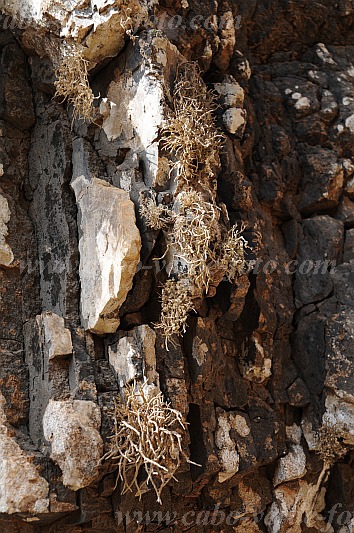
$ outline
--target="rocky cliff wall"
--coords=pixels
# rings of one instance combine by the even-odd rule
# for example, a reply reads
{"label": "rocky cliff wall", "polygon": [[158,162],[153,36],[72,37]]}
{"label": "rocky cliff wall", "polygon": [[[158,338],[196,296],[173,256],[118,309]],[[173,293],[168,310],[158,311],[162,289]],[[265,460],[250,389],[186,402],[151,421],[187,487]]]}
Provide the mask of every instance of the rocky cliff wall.
{"label": "rocky cliff wall", "polygon": [[[352,449],[354,444],[353,279],[354,241],[354,8],[353,1],[224,1],[217,2],[145,0],[141,2],[117,0],[13,2],[1,0],[0,71],[0,528],[7,532],[223,531],[252,532],[351,531],[354,520]],[[168,277],[184,269],[166,253],[166,230],[150,228],[140,210],[147,195],[153,192],[160,206],[169,205],[176,194],[176,154],[168,154],[160,138],[170,119],[177,73],[185,61],[199,64],[203,85],[214,91],[218,105],[212,116],[224,139],[211,174],[212,194],[220,211],[220,232],[236,224],[249,244],[245,260],[249,268],[232,282],[222,276],[194,300],[185,332],[174,344],[167,344],[159,327],[161,290]],[[175,477],[162,492],[162,507],[148,484],[140,501],[131,490],[122,496],[113,463],[99,460],[108,451],[114,423],[110,410],[127,383],[148,379],[190,423],[181,438],[185,458],[201,466],[183,461]],[[54,95],[57,68],[75,48],[88,63],[89,81],[95,97],[92,121],[73,117],[73,108]]]}

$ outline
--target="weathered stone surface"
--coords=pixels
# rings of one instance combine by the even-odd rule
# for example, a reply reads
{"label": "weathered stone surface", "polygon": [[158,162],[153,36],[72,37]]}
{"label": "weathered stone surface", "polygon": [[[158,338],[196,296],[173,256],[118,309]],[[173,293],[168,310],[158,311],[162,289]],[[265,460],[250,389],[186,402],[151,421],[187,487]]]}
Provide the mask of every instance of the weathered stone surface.
{"label": "weathered stone surface", "polygon": [[45,439],[51,444],[50,457],[60,466],[63,476],[63,484],[74,491],[87,486],[97,477],[99,461],[102,454],[103,445],[99,430],[101,422],[101,416],[99,407],[94,402],[77,400],[71,401],[58,401],[50,400],[43,418],[43,431]]}
{"label": "weathered stone surface", "polygon": [[9,266],[12,262],[14,260],[14,256],[12,251],[6,240],[8,233],[7,223],[9,222],[11,215],[7,200],[4,196],[0,195],[0,264],[5,266]]}
{"label": "weathered stone surface", "polygon": [[49,486],[47,482],[41,475],[29,456],[23,451],[11,435],[11,431],[6,427],[6,418],[4,412],[5,399],[0,392],[0,469],[1,473],[0,492],[0,512],[8,514],[21,513],[26,513],[35,514],[48,512],[49,502],[48,496]]}
{"label": "weathered stone surface", "polygon": [[236,446],[236,442],[231,439],[230,433],[232,429],[234,429],[237,422],[235,417],[230,413],[226,413],[219,410],[217,418],[218,424],[215,436],[215,443],[218,449],[218,454],[221,465],[221,470],[218,475],[219,482],[222,483],[226,481],[237,473],[239,469],[239,454]]}
{"label": "weathered stone surface", "polygon": [[90,181],[83,176],[79,176],[72,183],[79,209],[79,237],[81,296],[81,320],[84,327],[98,334],[111,333],[115,332],[119,324],[118,311],[132,286],[133,279],[140,257],[141,240],[139,232],[135,224],[134,206],[126,192],[110,185],[105,181],[95,178]]}
{"label": "weathered stone surface", "polygon": [[64,319],[53,313],[47,312],[41,316],[44,339],[44,346],[45,354],[49,359],[49,360],[59,356],[71,355],[73,349],[70,330],[65,327]]}
{"label": "weathered stone surface", "polygon": [[295,287],[295,294],[299,302],[304,305],[324,299],[330,294],[333,288],[333,283],[331,269],[337,265],[343,245],[343,224],[326,215],[313,218],[303,221],[302,225],[303,237],[300,242],[297,256],[298,264],[298,271],[296,272]]}
{"label": "weathered stone surface", "polygon": [[133,329],[127,336],[122,336],[117,343],[108,347],[108,354],[109,362],[113,369],[121,389],[127,384],[135,380],[140,381],[145,378],[149,383],[158,385],[158,375],[156,371],[156,360],[155,347],[156,333],[148,325],[143,325]]}
{"label": "weathered stone surface", "polygon": [[273,480],[274,486],[276,486],[289,481],[303,477],[306,473],[306,456],[300,443],[302,433],[301,428],[295,425],[286,427],[287,438],[289,442],[289,450],[285,457],[279,459]]}

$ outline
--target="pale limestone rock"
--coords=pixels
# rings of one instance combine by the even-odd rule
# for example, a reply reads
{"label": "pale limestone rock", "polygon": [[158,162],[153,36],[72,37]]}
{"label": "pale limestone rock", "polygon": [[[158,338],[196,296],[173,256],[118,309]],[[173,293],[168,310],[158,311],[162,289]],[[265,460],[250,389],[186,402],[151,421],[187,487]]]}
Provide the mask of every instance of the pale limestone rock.
{"label": "pale limestone rock", "polygon": [[246,123],[246,111],[242,109],[238,108],[231,108],[227,109],[223,115],[223,122],[226,129],[229,133],[234,134],[238,133],[241,136],[243,133]]}
{"label": "pale limestone rock", "polygon": [[223,104],[226,108],[232,108],[243,107],[245,94],[243,89],[235,80],[231,75],[226,75],[223,83],[218,83],[214,84],[214,88],[221,97]]}
{"label": "pale limestone rock", "polygon": [[313,527],[315,530],[324,531],[330,533],[334,530],[329,527],[326,530],[325,518],[320,514],[325,507],[325,497],[326,489],[320,485],[325,481],[326,473],[322,472],[321,473],[316,484],[311,484],[303,480],[299,480],[288,484],[283,484],[273,490],[273,502],[264,520],[268,533],[302,533],[304,524],[309,528]]}
{"label": "pale limestone rock", "polygon": [[75,193],[79,211],[79,238],[81,294],[81,318],[83,327],[97,334],[103,334],[115,332],[119,325],[118,311],[132,286],[133,280],[140,258],[141,240],[139,231],[136,224],[134,205],[131,201],[127,192],[112,186],[105,181],[95,178],[89,180],[80,175],[71,182]]}
{"label": "pale limestone rock", "polygon": [[25,352],[31,386],[29,393],[30,406],[29,417],[29,431],[32,440],[39,449],[43,440],[43,435],[41,421],[50,398],[70,396],[68,362],[63,366],[56,359],[72,355],[73,349],[70,331],[65,327],[63,318],[51,312],[46,312],[26,322],[24,326]]}
{"label": "pale limestone rock", "polygon": [[49,502],[48,495],[49,487],[47,482],[39,473],[36,467],[32,462],[31,458],[27,456],[14,439],[10,437],[8,429],[5,424],[6,420],[4,409],[5,399],[0,392],[0,504],[0,513],[14,514],[15,513],[28,513],[32,514],[48,512]]}
{"label": "pale limestone rock", "polygon": [[293,424],[293,426],[286,428],[286,431],[288,443],[288,452],[286,456],[279,459],[273,480],[274,486],[281,485],[279,484],[303,477],[306,473],[306,456],[300,443],[301,439],[301,428]]}
{"label": "pale limestone rock", "polygon": [[112,366],[121,388],[134,380],[141,380],[146,377],[147,382],[158,385],[158,374],[156,371],[156,363],[155,346],[156,334],[148,325],[143,325],[135,328],[129,332],[127,336],[123,337],[115,344],[108,347],[108,351],[109,361]]}
{"label": "pale limestone rock", "polygon": [[[159,131],[165,120],[166,108],[165,87],[169,85],[171,76],[177,65],[183,59],[176,47],[165,38],[152,34],[148,34],[136,40],[128,51],[126,58],[127,63],[126,70],[119,75],[110,83],[107,93],[108,100],[102,102],[100,109],[104,118],[102,127],[109,141],[114,141],[125,147],[129,147],[144,165],[144,177],[145,185],[150,187],[154,185],[156,180],[161,179],[161,174],[168,174],[166,167],[166,159],[159,156]],[[129,164],[133,166],[134,160]]]}
{"label": "pale limestone rock", "polygon": [[215,443],[218,449],[218,455],[222,468],[218,475],[218,481],[221,483],[225,482],[238,472],[239,468],[240,457],[235,443],[230,436],[230,431],[234,428],[236,421],[234,415],[231,413],[224,412],[219,414],[217,421],[217,429],[215,435]]}
{"label": "pale limestone rock", "polygon": [[342,437],[345,444],[354,445],[354,403],[350,403],[337,396],[328,393],[325,403],[326,410],[322,418],[323,425],[334,427],[338,432],[338,436]]}
{"label": "pale limestone rock", "polygon": [[64,318],[61,317],[51,312],[47,312],[41,315],[42,329],[44,336],[44,347],[49,360],[59,356],[71,355],[73,350],[71,335],[70,331],[65,326]]}
{"label": "pale limestone rock", "polygon": [[5,197],[0,194],[0,265],[9,266],[13,262],[14,258],[13,252],[10,247],[6,242],[6,238],[8,234],[8,230],[7,225],[10,219],[10,215],[11,215],[7,200]]}
{"label": "pale limestone rock", "polygon": [[[50,19],[53,33],[55,37],[64,37],[71,43],[75,42],[84,46],[85,57],[94,64],[108,57],[115,57],[124,46],[126,31],[133,31],[140,26],[144,20],[148,20],[148,6],[154,4],[156,0],[129,0],[129,9],[124,4],[124,0],[98,0],[88,3],[81,0],[63,0],[59,2],[55,0],[0,0],[0,9],[15,19],[17,23],[30,37],[37,29],[45,27]],[[48,49],[44,50],[50,54],[55,50],[45,40],[41,43]],[[53,32],[55,27],[58,34]]]}
{"label": "pale limestone rock", "polygon": [[93,402],[80,400],[68,401],[58,401],[50,400],[43,418],[43,430],[45,439],[51,443],[51,452],[50,456],[62,470],[64,485],[75,491],[87,486],[94,481],[98,474],[99,462],[102,455],[103,443],[99,431],[101,423],[101,415],[99,407]]}

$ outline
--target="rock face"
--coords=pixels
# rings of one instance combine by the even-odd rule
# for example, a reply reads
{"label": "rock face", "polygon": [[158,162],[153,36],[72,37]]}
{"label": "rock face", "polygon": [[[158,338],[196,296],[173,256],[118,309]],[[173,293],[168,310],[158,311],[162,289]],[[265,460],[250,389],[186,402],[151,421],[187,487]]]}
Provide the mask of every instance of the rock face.
{"label": "rock face", "polygon": [[38,468],[32,463],[32,459],[25,453],[11,436],[11,432],[6,426],[6,417],[4,413],[4,409],[5,399],[1,394],[0,399],[0,467],[2,475],[0,489],[0,512],[8,514],[23,513],[35,514],[48,512],[49,502],[48,496],[49,486],[47,482],[40,474]]}
{"label": "rock face", "polygon": [[[220,531],[284,533],[349,532],[353,527],[354,372],[353,353],[354,321],[354,5],[350,0],[293,2],[280,1],[122,0],[0,0],[0,530],[12,533],[61,532]],[[207,182],[192,183],[204,162],[195,160],[189,185],[216,199],[221,236],[237,223],[248,243],[247,270],[232,283],[220,277],[201,298],[194,298],[185,333],[167,347],[159,327],[161,291],[173,265],[173,276],[187,266],[168,246],[167,230],[149,227],[141,209],[148,198],[167,214],[180,192],[177,178],[185,152],[170,152],[166,130],[176,110],[176,79],[190,61],[198,63],[202,82],[216,95],[212,115],[224,141]],[[124,386],[136,382],[163,392],[164,397],[188,422],[180,440],[186,459],[162,494],[162,506],[157,504],[152,488],[145,484],[140,500],[132,490],[122,495],[113,462],[101,461],[114,431],[114,402],[124,397]],[[74,119],[72,106],[55,96],[55,68],[75,51],[85,58],[95,102],[91,122]]]}

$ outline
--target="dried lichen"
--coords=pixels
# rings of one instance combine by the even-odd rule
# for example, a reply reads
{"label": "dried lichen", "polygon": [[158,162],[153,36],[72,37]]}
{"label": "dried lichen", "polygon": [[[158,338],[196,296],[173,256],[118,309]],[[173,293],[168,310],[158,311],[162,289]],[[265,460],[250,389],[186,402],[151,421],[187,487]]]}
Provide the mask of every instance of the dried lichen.
{"label": "dried lichen", "polygon": [[[125,401],[117,401],[111,414],[114,422],[114,434],[110,437],[109,450],[104,456],[105,460],[111,459],[118,467],[117,483],[120,479],[123,485],[122,495],[135,488],[140,499],[145,486],[151,485],[155,491],[158,501],[161,505],[161,494],[164,487],[174,478],[182,459],[191,462],[183,451],[181,443],[182,438],[181,431],[186,430],[186,424],[181,413],[165,402],[162,393],[154,388],[154,392],[149,393],[150,387],[135,384],[127,385],[124,390]],[[144,467],[147,478],[139,483],[138,476],[142,467]]]}
{"label": "dried lichen", "polygon": [[219,152],[222,145],[223,135],[215,128],[213,113],[216,107],[214,96],[206,87],[199,74],[198,66],[190,61],[179,66],[173,94],[173,108],[169,116],[161,138],[164,148],[175,156],[176,160],[174,167],[177,172],[177,178],[181,185],[201,183],[208,187],[210,178],[214,177],[215,169],[219,160]]}
{"label": "dried lichen", "polygon": [[165,207],[155,205],[151,202],[142,208],[141,212],[151,228],[165,230],[167,250],[173,257],[173,262],[184,264],[186,279],[180,280],[169,280],[162,292],[162,311],[159,325],[166,339],[166,343],[176,335],[185,331],[188,314],[192,308],[192,294],[199,296],[208,292],[211,284],[218,284],[224,275],[232,282],[245,271],[245,249],[249,246],[242,235],[243,227],[234,226],[223,241],[221,234],[225,233],[220,222],[221,210],[216,201],[216,172],[219,166],[219,153],[222,146],[223,136],[216,127],[213,114],[216,108],[214,97],[202,80],[198,67],[195,63],[186,62],[179,66],[172,96],[172,108],[162,132],[162,147],[170,156],[171,173],[177,181],[173,208],[167,213]]}
{"label": "dried lichen", "polygon": [[181,193],[178,197],[178,202],[180,206],[179,213],[176,217],[170,237],[176,255],[185,260],[188,266],[188,275],[192,283],[199,289],[207,291],[212,278],[211,269],[212,265],[216,262],[215,250],[213,246],[220,236],[219,222],[219,210],[216,205],[204,200],[201,194],[193,190],[189,190]]}
{"label": "dried lichen", "polygon": [[75,119],[92,120],[93,114],[93,109],[94,95],[89,84],[88,75],[88,68],[89,62],[83,58],[81,53],[77,50],[71,50],[62,59],[56,70],[56,77],[55,86],[56,90],[55,97],[61,98],[62,102],[66,101],[73,106],[73,122]]}
{"label": "dried lichen", "polygon": [[339,459],[345,456],[348,451],[341,441],[341,435],[335,427],[327,424],[323,424],[319,429],[317,433],[317,452],[320,457],[323,461],[325,465],[331,465]]}
{"label": "dried lichen", "polygon": [[191,286],[189,280],[183,278],[179,280],[169,279],[165,284],[162,290],[161,300],[162,310],[159,324],[156,325],[157,328],[162,330],[166,341],[166,347],[168,350],[168,341],[175,345],[174,336],[179,334],[185,332],[188,315],[193,309],[193,304]]}
{"label": "dried lichen", "polygon": [[246,270],[245,255],[246,248],[250,248],[246,239],[242,236],[242,232],[244,229],[244,225],[239,228],[235,225],[229,231],[226,239],[221,243],[219,256],[218,259],[218,266],[225,274],[228,281],[233,282],[240,276],[244,274]]}
{"label": "dried lichen", "polygon": [[155,230],[166,228],[173,220],[173,212],[166,206],[161,204],[157,205],[155,199],[151,198],[146,198],[141,201],[140,214],[144,219],[147,226]]}

